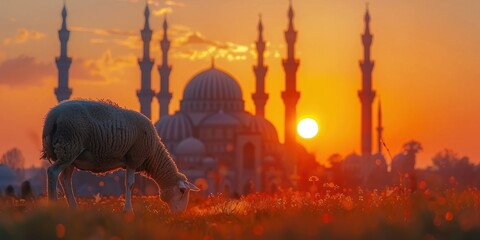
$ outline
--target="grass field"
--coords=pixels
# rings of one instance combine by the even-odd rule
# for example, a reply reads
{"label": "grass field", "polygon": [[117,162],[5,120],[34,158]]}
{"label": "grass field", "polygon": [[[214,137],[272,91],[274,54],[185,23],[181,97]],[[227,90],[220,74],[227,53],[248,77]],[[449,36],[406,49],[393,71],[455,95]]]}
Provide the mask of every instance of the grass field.
{"label": "grass field", "polygon": [[69,209],[61,199],[57,204],[47,204],[45,199],[38,199],[32,202],[4,200],[0,208],[0,239],[167,239],[270,239],[422,239],[426,240],[441,239],[480,239],[480,192],[475,189],[458,192],[451,190],[443,192],[432,192],[427,189],[412,194],[398,189],[390,189],[383,191],[341,190],[336,187],[321,193],[300,193],[292,191],[284,191],[274,195],[254,194],[237,199],[227,199],[219,195],[212,195],[208,197],[192,196],[188,210],[180,215],[171,215],[168,211],[167,206],[155,197],[137,197],[133,199],[135,215],[122,213],[123,198],[99,197],[79,199],[80,208],[76,210]]}

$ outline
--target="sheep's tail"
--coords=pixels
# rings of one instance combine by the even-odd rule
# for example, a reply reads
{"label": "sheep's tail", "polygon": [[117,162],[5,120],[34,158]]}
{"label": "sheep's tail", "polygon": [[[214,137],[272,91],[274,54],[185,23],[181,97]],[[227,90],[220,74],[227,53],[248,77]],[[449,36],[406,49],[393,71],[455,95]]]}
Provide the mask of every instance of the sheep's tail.
{"label": "sheep's tail", "polygon": [[56,124],[58,116],[58,112],[53,109],[47,114],[44,123],[42,138],[42,144],[41,159],[45,159],[50,161],[51,164],[53,159],[54,160],[55,160],[55,156],[52,142],[52,138],[55,133],[57,129],[57,124]]}

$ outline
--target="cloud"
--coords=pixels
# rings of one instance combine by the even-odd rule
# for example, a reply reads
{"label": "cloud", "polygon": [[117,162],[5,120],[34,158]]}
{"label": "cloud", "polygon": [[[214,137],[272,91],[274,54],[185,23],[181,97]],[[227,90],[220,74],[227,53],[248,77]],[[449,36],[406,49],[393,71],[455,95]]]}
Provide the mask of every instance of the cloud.
{"label": "cloud", "polygon": [[[172,41],[173,46],[172,51],[174,58],[187,59],[193,60],[212,57],[220,58],[224,58],[230,61],[241,60],[245,60],[249,52],[251,47],[244,45],[231,42],[224,42],[207,39],[201,32],[192,31],[189,27],[176,24],[169,27],[168,33],[169,37]],[[71,31],[91,33],[100,37],[94,37],[89,40],[93,44],[111,43],[123,47],[137,51],[138,54],[143,45],[139,32],[115,29],[90,28],[74,26]],[[163,37],[163,30],[154,30],[150,47],[152,52],[160,51],[160,47],[158,43]]]}
{"label": "cloud", "polygon": [[172,13],[173,11],[174,10],[170,7],[163,7],[165,8],[156,9],[158,10],[153,10],[153,15],[156,16],[162,16],[166,14]]}
{"label": "cloud", "polygon": [[129,36],[127,37],[122,39],[116,38],[118,39],[113,39],[113,43],[114,43],[120,46],[126,47],[130,49],[141,49],[143,44],[141,39],[140,36]]}
{"label": "cloud", "polygon": [[186,6],[186,4],[182,2],[177,1],[168,0],[164,2],[167,6],[171,6],[184,7]]}
{"label": "cloud", "polygon": [[193,45],[197,44],[204,45],[208,45],[213,46],[217,48],[227,48],[228,46],[219,42],[214,41],[206,39],[201,33],[197,32],[192,32],[185,36],[180,38],[177,38],[176,41],[179,46]]}
{"label": "cloud", "polygon": [[106,43],[107,41],[106,39],[96,38],[91,38],[89,42],[93,44],[99,44]]}
{"label": "cloud", "polygon": [[176,58],[190,59],[191,60],[202,59],[211,57],[220,58],[224,58],[230,61],[241,60],[245,60],[249,51],[249,46],[245,45],[238,44],[231,42],[224,42],[216,41],[208,39],[198,32],[194,32],[184,31],[182,36],[178,36],[178,37],[174,39],[174,44],[175,48],[173,56]]}
{"label": "cloud", "polygon": [[[90,39],[90,43],[95,44],[100,44],[110,42],[114,44],[132,49],[141,49],[142,44],[139,32],[117,29],[112,29],[92,28],[77,26],[72,26],[71,29],[72,31],[86,33],[90,33],[101,37],[94,37]],[[156,33],[154,32],[154,38]]]}
{"label": "cloud", "polygon": [[20,44],[25,43],[30,40],[37,40],[42,39],[46,36],[45,35],[44,33],[32,30],[29,30],[25,28],[18,28],[15,37],[8,37],[4,39],[3,40],[3,45],[8,46],[6,45],[15,44]]}
{"label": "cloud", "polygon": [[75,32],[79,32],[92,33],[96,35],[105,36],[119,35],[120,36],[132,36],[137,34],[136,32],[132,31],[117,29],[109,29],[95,28],[91,28],[79,26],[72,26],[70,29]]}
{"label": "cloud", "polygon": [[[144,4],[145,2],[144,0],[140,1],[141,0],[116,0],[120,2],[134,3],[132,4],[140,3]],[[151,7],[152,5],[155,6],[159,6],[160,4],[159,0],[148,0],[148,3]]]}
{"label": "cloud", "polygon": [[113,56],[111,50],[106,50],[96,59],[81,59],[75,60],[75,64],[72,64],[70,72],[72,80],[76,80],[86,82],[106,82],[115,81],[121,78],[124,74],[126,69],[138,66],[137,65],[137,59],[135,55],[131,55],[116,57]]}
{"label": "cloud", "polygon": [[[134,54],[124,56],[114,57],[110,50],[105,50],[98,58],[88,59],[73,59],[70,69],[69,68],[70,81],[79,81],[85,83],[96,83],[101,82],[108,83],[122,78],[126,71],[130,68],[137,67],[137,58]],[[18,57],[6,60],[0,63],[0,85],[12,87],[39,86],[44,85],[47,79],[57,79],[57,69],[53,61],[49,63],[44,63],[37,61],[34,57],[22,55]]]}
{"label": "cloud", "polygon": [[47,78],[51,78],[55,76],[54,67],[53,63],[42,63],[37,61],[34,57],[22,55],[16,58],[7,59],[0,64],[0,85],[5,85],[13,87],[32,86],[39,86],[43,84]]}

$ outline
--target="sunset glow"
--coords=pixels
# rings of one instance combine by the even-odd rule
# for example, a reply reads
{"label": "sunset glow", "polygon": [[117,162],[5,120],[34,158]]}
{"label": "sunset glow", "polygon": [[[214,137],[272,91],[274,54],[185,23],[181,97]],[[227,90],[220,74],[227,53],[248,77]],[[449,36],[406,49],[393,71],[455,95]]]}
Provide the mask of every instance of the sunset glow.
{"label": "sunset glow", "polygon": [[[429,165],[433,156],[440,150],[447,148],[469,157],[472,162],[480,162],[480,149],[478,145],[480,130],[479,96],[480,62],[480,20],[476,22],[480,1],[393,1],[371,0],[369,4],[373,39],[371,56],[376,65],[373,71],[373,87],[382,98],[384,132],[382,137],[393,154],[400,152],[404,143],[412,139],[422,142],[424,149],[418,156],[417,164],[420,168]],[[255,77],[252,67],[256,62],[254,41],[257,37],[258,14],[262,14],[266,44],[265,65],[269,67],[265,79],[265,89],[269,96],[264,115],[279,129],[279,141],[284,142],[284,106],[280,95],[285,87],[282,60],[286,55],[284,32],[287,26],[288,1],[268,0],[223,1],[219,0],[191,1],[170,1],[152,0],[151,26],[153,30],[151,45],[151,56],[155,61],[152,72],[152,89],[159,91],[159,74],[156,68],[161,62],[160,43],[164,13],[168,13],[171,44],[169,63],[172,67],[170,88],[173,95],[170,105],[170,113],[176,112],[186,84],[194,75],[210,66],[210,60],[214,57],[216,66],[232,74],[242,87],[246,111],[255,112],[251,95],[255,90]],[[360,151],[360,103],[357,92],[361,87],[361,73],[358,62],[363,56],[363,48],[360,36],[364,30],[365,2],[349,1],[293,1],[295,9],[295,29],[299,32],[295,48],[300,64],[297,73],[297,87],[302,93],[297,105],[297,116],[312,112],[321,117],[322,134],[304,144],[308,150],[321,149],[315,153],[317,161],[323,162],[334,153],[346,154]],[[58,31],[61,26],[62,1],[27,1],[0,1],[0,4],[0,105],[0,154],[16,146],[24,153],[28,165],[39,165],[42,121],[47,111],[57,103],[53,90],[57,84],[57,72],[54,58],[59,55]],[[87,0],[83,1],[67,1],[69,14],[68,23],[71,33],[68,50],[72,60],[70,71],[70,86],[73,90],[72,98],[110,99],[127,108],[138,110],[139,104],[136,92],[140,86],[140,72],[137,60],[143,56],[140,31],[143,27],[144,1],[128,0],[112,0],[106,1]],[[158,101],[152,101],[152,121],[158,121]],[[373,128],[377,125],[374,117]]]}
{"label": "sunset glow", "polygon": [[0,239],[8,239],[168,239],[356,239],[394,236],[399,239],[480,239],[480,17],[480,0],[408,0],[396,1],[374,0],[174,0],[0,0]]}

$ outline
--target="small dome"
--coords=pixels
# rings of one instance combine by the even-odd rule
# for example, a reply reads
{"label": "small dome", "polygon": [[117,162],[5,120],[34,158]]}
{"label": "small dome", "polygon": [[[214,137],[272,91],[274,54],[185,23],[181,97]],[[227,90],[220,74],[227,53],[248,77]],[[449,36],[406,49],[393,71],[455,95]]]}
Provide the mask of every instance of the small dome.
{"label": "small dome", "polygon": [[220,110],[220,111],[206,118],[202,123],[203,126],[209,125],[220,126],[236,126],[241,124],[239,120],[231,115]]}
{"label": "small dome", "polygon": [[249,124],[248,126],[250,131],[256,133],[260,133],[262,137],[262,140],[270,142],[273,142],[278,143],[278,135],[276,129],[272,123],[263,117],[259,116],[254,116],[250,118]]}
{"label": "small dome", "polygon": [[242,91],[237,81],[230,75],[223,71],[219,70],[212,66],[212,67],[198,74],[192,78],[184,89],[183,98],[181,102],[181,110],[184,111],[208,112],[217,111],[220,109],[224,109],[226,111],[243,111],[244,106]]}
{"label": "small dome", "polygon": [[189,118],[185,115],[181,113],[176,113],[176,114],[161,118],[156,124],[155,122],[155,127],[159,135],[163,141],[180,141],[193,135],[193,131],[192,124]]}
{"label": "small dome", "polygon": [[203,142],[193,137],[189,137],[181,141],[176,148],[175,151],[177,155],[191,155],[200,156],[205,155],[206,151],[206,148]]}
{"label": "small dome", "polygon": [[360,165],[362,160],[362,157],[359,155],[355,153],[350,153],[352,154],[347,155],[344,160],[344,164],[349,165]]}

